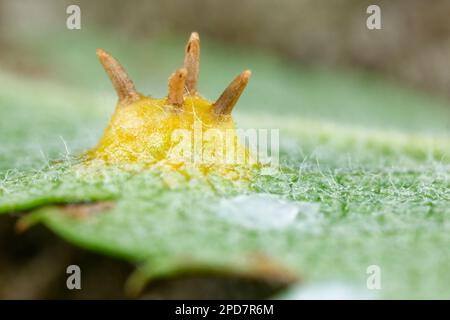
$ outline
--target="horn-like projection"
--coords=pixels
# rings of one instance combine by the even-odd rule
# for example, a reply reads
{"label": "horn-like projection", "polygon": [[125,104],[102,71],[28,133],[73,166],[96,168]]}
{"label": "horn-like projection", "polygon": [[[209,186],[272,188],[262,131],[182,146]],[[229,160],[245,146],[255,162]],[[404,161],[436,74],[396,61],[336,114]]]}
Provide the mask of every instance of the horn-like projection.
{"label": "horn-like projection", "polygon": [[186,92],[194,96],[197,92],[197,87],[199,71],[200,53],[200,40],[199,36],[197,32],[193,32],[190,37],[185,49],[184,66],[187,70],[186,83]]}
{"label": "horn-like projection", "polygon": [[132,81],[129,77],[125,70],[116,59],[102,49],[97,49],[96,53],[98,57],[113,85],[118,95],[119,102],[132,102],[138,100],[140,97],[139,93],[136,90],[134,85]]}
{"label": "horn-like projection", "polygon": [[[251,74],[250,70],[242,71],[226,88],[215,103],[205,98],[197,91],[199,70],[200,42],[198,34],[193,31],[185,48],[184,65],[174,69],[168,80],[168,92],[161,98],[141,94],[137,92],[133,83],[119,62],[103,50],[97,48],[97,55],[113,84],[119,97],[116,109],[97,146],[86,153],[86,161],[93,161],[96,167],[98,163],[123,165],[136,164],[136,168],[160,170],[162,174],[169,172],[187,173],[201,177],[217,174],[233,181],[240,179],[247,181],[253,177],[252,165],[258,163],[257,154],[252,155],[253,151],[238,139],[239,134],[231,114],[247,85]],[[231,150],[224,148],[222,139],[214,139],[206,133],[211,130],[215,133],[215,138],[218,134],[233,144]],[[179,132],[187,133],[189,138],[194,136],[194,148],[190,148],[191,139],[174,142],[174,138],[179,138]],[[179,150],[174,150],[174,143],[179,145]]]}
{"label": "horn-like projection", "polygon": [[171,75],[169,79],[168,86],[168,100],[169,104],[179,107],[183,105],[184,99],[183,97],[186,78],[188,72],[187,72],[186,68],[181,68]]}
{"label": "horn-like projection", "polygon": [[234,107],[245,88],[248,83],[249,79],[251,75],[251,70],[246,70],[239,75],[231,82],[218,99],[214,104],[214,112],[218,115],[230,115]]}

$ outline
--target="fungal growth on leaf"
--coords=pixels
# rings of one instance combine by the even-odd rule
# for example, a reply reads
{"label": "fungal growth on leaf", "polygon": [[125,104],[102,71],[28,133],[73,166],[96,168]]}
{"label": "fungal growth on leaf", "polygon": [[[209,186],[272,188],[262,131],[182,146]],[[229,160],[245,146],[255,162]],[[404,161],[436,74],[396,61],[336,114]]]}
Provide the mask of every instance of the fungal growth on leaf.
{"label": "fungal growth on leaf", "polygon": [[102,49],[97,49],[97,55],[113,85],[118,96],[118,102],[111,120],[98,145],[87,153],[89,160],[97,160],[113,164],[130,164],[159,165],[176,169],[192,166],[208,170],[219,167],[227,167],[249,163],[251,157],[245,147],[239,142],[231,113],[249,80],[251,72],[247,70],[238,75],[213,104],[197,92],[198,85],[200,54],[200,40],[198,34],[193,32],[185,48],[184,66],[173,73],[168,79],[168,95],[164,98],[156,98],[140,94],[124,69],[116,59]]}

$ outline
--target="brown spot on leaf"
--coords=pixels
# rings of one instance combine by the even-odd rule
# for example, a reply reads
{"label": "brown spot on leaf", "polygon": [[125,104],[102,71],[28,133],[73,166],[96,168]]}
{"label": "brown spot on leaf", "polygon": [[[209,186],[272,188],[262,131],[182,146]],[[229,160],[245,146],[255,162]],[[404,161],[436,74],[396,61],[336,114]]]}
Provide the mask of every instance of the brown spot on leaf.
{"label": "brown spot on leaf", "polygon": [[14,227],[16,233],[22,233],[28,230],[33,224],[32,222],[27,219],[23,218],[19,219],[18,219]]}
{"label": "brown spot on leaf", "polygon": [[109,210],[114,207],[114,203],[110,201],[100,201],[102,202],[86,203],[67,204],[59,207],[62,211],[71,216],[75,218],[85,218],[97,213]]}

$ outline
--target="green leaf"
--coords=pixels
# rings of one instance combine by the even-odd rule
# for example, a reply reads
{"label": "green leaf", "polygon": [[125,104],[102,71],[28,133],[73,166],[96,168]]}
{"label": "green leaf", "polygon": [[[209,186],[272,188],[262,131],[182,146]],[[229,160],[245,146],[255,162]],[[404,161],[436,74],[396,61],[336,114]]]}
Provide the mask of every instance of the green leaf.
{"label": "green leaf", "polygon": [[[233,183],[219,176],[197,176],[187,179],[180,174],[156,171],[128,171],[112,167],[100,169],[85,168],[75,156],[94,145],[106,124],[114,105],[113,92],[99,67],[95,67],[94,38],[77,39],[79,55],[74,63],[67,64],[74,56],[56,35],[53,45],[59,49],[58,56],[51,57],[53,51],[28,42],[43,64],[43,56],[50,55],[47,67],[69,65],[72,73],[56,74],[57,80],[38,81],[5,71],[0,72],[1,159],[0,164],[0,213],[31,211],[21,220],[24,225],[40,222],[73,245],[135,263],[139,267],[129,282],[129,291],[137,291],[146,280],[188,273],[236,274],[245,277],[267,278],[290,284],[300,278],[309,283],[340,281],[366,290],[367,266],[375,264],[381,267],[383,288],[379,293],[379,297],[443,297],[449,295],[450,194],[450,107],[443,102],[385,82],[372,75],[352,73],[332,73],[316,68],[284,64],[274,58],[240,49],[234,55],[218,44],[205,47],[200,88],[209,96],[215,96],[243,65],[252,69],[255,76],[237,108],[238,125],[244,127],[280,129],[280,169],[274,172],[254,170],[251,182]],[[155,94],[164,95],[166,75],[179,64],[182,42],[169,40],[149,44],[137,43],[122,51],[124,63],[140,78],[155,86]],[[152,52],[153,59],[143,65],[132,64],[145,53]],[[77,69],[85,63],[92,67],[90,77],[83,77]],[[227,218],[227,210],[242,210],[242,217]],[[293,206],[299,211],[294,221],[286,218]],[[246,216],[257,220],[252,228],[241,221]],[[272,227],[273,218],[287,221],[283,226]],[[259,211],[257,215],[244,204],[248,200]],[[79,79],[79,83],[63,82],[73,78]],[[117,48],[111,39],[103,42]],[[95,206],[107,202],[110,206]]]}

